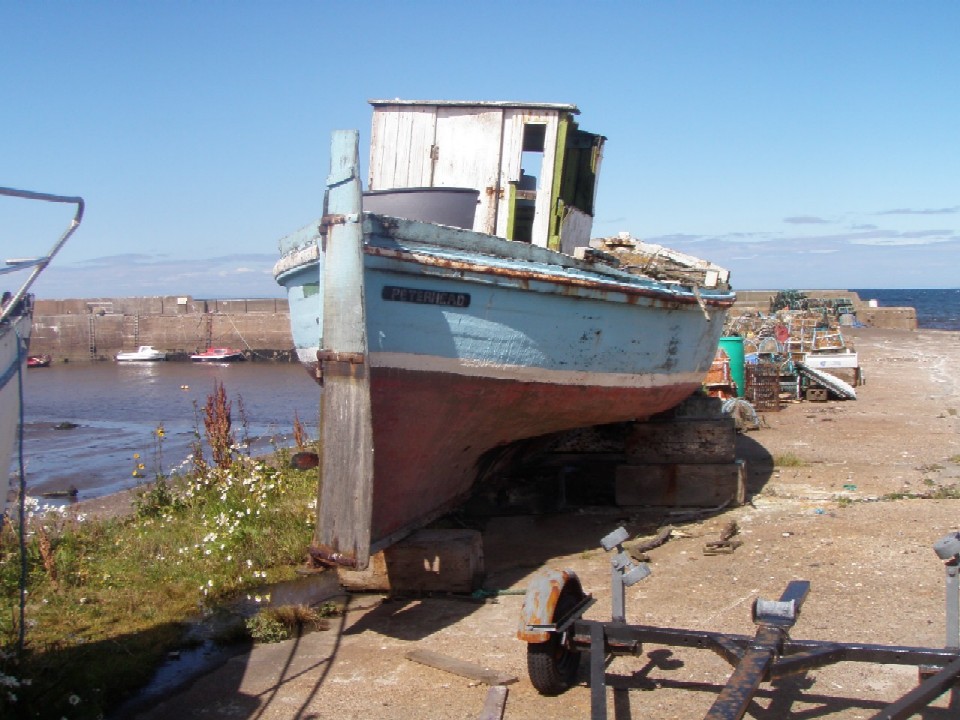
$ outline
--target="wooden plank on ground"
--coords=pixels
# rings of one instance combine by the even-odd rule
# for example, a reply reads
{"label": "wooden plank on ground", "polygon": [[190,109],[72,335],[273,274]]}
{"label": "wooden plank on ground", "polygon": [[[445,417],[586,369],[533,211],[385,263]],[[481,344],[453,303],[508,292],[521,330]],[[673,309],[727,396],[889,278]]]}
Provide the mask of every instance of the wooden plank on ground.
{"label": "wooden plank on ground", "polygon": [[461,660],[425,649],[414,649],[407,652],[405,656],[412,661],[493,686],[511,684],[517,682],[518,677],[493,670],[468,661]]}
{"label": "wooden plank on ground", "polygon": [[502,685],[489,687],[486,697],[485,702],[478,720],[502,720],[503,716],[508,692],[508,688]]}
{"label": "wooden plank on ground", "polygon": [[732,463],[712,464],[694,464],[620,465],[616,471],[615,484],[616,504],[622,506],[693,507],[715,507],[722,504],[739,505],[745,501],[746,468],[742,459]]}

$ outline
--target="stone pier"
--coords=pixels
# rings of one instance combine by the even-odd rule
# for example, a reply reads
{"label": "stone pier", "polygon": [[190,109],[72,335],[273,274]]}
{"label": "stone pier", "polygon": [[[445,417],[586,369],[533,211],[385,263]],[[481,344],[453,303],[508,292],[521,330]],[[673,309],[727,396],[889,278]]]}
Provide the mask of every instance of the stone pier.
{"label": "stone pier", "polygon": [[290,330],[288,306],[286,299],[251,299],[205,300],[184,296],[97,298],[36,301],[30,352],[34,354],[49,354],[57,360],[79,361],[113,359],[117,352],[133,350],[142,345],[150,345],[169,354],[171,359],[182,358],[211,346],[238,348],[252,359],[290,359],[293,346]]}

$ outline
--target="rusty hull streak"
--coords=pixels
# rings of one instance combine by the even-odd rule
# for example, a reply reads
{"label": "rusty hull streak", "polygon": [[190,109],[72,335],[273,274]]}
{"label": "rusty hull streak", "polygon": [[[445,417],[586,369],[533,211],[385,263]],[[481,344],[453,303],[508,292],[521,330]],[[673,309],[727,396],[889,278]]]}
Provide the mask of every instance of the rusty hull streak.
{"label": "rusty hull streak", "polygon": [[[501,268],[455,260],[443,259],[410,251],[389,249],[366,245],[363,251],[369,255],[442,268],[512,278],[527,284],[531,279],[565,286],[599,290],[605,294],[612,289],[627,295],[628,301],[633,305],[638,298],[650,298],[663,303],[665,308],[699,304],[695,297],[679,297],[656,290],[620,283],[613,279],[608,283],[601,283],[583,279],[549,274],[536,271]],[[705,303],[718,307],[731,307],[735,301],[731,299],[706,299]]]}

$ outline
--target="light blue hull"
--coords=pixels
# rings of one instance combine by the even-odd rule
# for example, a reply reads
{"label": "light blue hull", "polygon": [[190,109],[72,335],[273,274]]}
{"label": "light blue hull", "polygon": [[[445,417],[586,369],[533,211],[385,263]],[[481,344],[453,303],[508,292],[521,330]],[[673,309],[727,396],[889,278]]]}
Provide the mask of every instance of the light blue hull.
{"label": "light blue hull", "polygon": [[[677,381],[700,382],[714,359],[726,310],[733,293],[707,295],[703,308],[689,289],[665,286],[625,273],[592,271],[557,253],[470,232],[444,228],[456,241],[446,245],[418,243],[418,234],[434,234],[438,226],[393,219],[387,224],[368,214],[364,222],[366,246],[364,278],[368,349],[372,366],[442,371],[517,380],[532,379],[557,383],[636,387]],[[278,281],[288,289],[293,338],[303,363],[313,366],[322,343],[323,254],[309,251],[311,237],[306,232],[296,238],[307,245],[287,256],[302,259],[278,272]],[[488,249],[491,244],[500,246],[501,257],[461,249],[473,242]],[[525,260],[523,255],[553,260],[555,264]]]}
{"label": "light blue hull", "polygon": [[317,529],[310,554],[321,563],[365,567],[371,554],[455,506],[495,461],[494,455],[514,441],[578,427],[644,418],[672,407],[699,388],[715,356],[732,293],[662,283],[621,270],[598,255],[594,264],[537,246],[442,225],[362,212],[356,131],[335,132],[324,218],[281,242],[281,258],[273,270],[278,282],[287,288],[293,336],[299,357],[321,384],[321,481]]}

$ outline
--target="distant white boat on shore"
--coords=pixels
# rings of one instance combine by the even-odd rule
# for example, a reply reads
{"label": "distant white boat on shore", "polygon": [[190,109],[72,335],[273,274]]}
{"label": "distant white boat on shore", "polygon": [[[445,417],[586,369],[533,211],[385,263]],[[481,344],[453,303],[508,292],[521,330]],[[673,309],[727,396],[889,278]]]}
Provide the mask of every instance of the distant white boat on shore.
{"label": "distant white boat on shore", "polygon": [[151,346],[139,346],[136,351],[128,352],[120,352],[114,358],[119,362],[149,362],[166,360],[166,353],[155,349]]}

